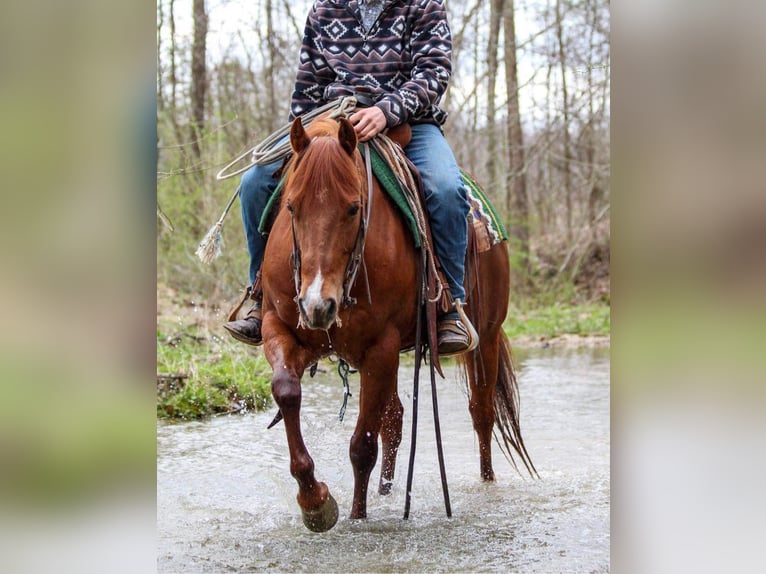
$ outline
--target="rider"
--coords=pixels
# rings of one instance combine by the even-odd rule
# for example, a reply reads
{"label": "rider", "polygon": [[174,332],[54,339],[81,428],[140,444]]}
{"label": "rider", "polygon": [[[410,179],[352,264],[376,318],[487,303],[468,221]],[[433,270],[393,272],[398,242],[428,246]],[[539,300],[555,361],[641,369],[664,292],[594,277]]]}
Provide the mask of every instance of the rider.
{"label": "rider", "polygon": [[[386,128],[408,122],[412,130],[412,140],[403,150],[419,171],[423,182],[436,254],[440,260],[453,300],[466,301],[463,283],[467,236],[466,217],[469,207],[455,157],[441,130],[448,114],[437,105],[447,88],[451,73],[451,36],[443,0],[315,0],[307,19],[291,103],[290,120],[338,98],[353,95],[370,106],[358,110],[349,117],[360,141],[367,141]],[[270,165],[254,166],[243,175],[240,188],[243,221],[250,257],[250,297],[256,301],[244,319],[227,322],[224,326],[237,340],[254,345],[261,345],[261,291],[256,285],[267,241],[257,230],[268,198],[278,183],[272,176],[280,166],[278,162]],[[464,352],[471,342],[468,332],[453,306],[452,310],[438,317],[438,344],[441,355]]]}

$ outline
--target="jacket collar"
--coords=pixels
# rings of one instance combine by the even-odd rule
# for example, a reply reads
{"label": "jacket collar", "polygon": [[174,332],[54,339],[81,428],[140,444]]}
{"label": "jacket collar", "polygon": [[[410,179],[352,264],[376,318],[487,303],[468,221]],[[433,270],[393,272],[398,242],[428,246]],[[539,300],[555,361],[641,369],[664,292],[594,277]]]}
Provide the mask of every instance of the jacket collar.
{"label": "jacket collar", "polygon": [[[341,7],[345,6],[349,8],[349,10],[353,12],[358,13],[359,9],[359,4],[358,0],[328,0],[330,4]],[[399,3],[403,0],[383,0],[385,6]]]}
{"label": "jacket collar", "polygon": [[[329,0],[330,3],[339,7],[344,7],[361,23],[361,14],[358,0]],[[405,0],[383,0],[384,10],[385,10],[391,6],[397,4],[401,3]]]}

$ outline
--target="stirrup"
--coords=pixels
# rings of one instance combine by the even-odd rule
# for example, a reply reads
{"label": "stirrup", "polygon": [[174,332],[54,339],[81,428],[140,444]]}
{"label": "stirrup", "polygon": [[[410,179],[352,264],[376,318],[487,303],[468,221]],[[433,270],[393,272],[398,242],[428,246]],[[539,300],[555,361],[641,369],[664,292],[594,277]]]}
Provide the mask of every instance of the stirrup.
{"label": "stirrup", "polygon": [[469,352],[475,350],[479,343],[479,336],[463,308],[463,303],[459,298],[454,300],[455,307],[461,322],[468,332],[469,342],[467,349],[462,352]]}

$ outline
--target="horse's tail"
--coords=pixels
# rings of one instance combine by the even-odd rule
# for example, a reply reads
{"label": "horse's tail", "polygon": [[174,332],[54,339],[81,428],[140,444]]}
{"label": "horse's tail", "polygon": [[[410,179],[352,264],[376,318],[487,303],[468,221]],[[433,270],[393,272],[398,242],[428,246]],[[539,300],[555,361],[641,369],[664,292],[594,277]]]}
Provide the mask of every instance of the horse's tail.
{"label": "horse's tail", "polygon": [[505,334],[501,330],[498,334],[500,341],[498,352],[498,373],[494,399],[495,421],[494,434],[497,442],[506,457],[517,471],[520,472],[513,455],[514,450],[532,478],[539,476],[526,449],[521,433],[519,418],[520,406],[518,385],[515,374],[510,344]]}

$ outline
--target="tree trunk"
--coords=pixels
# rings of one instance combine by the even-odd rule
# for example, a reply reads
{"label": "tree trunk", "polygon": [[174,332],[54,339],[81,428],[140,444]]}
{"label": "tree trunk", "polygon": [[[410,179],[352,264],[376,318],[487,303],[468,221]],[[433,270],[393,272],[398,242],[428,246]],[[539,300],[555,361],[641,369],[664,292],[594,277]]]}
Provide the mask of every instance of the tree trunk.
{"label": "tree trunk", "polygon": [[513,239],[514,254],[518,257],[519,286],[525,282],[529,271],[529,223],[524,142],[520,115],[515,32],[514,0],[505,0],[503,15],[504,37],[505,37],[504,52],[507,101],[507,121],[508,155],[506,210],[510,224],[510,234]]}
{"label": "tree trunk", "polygon": [[[479,135],[479,94],[479,90],[473,90],[471,97],[473,103],[472,110],[470,110],[471,120],[471,141],[478,141]],[[479,42],[474,40],[473,61],[474,74],[473,79],[474,86],[479,85],[480,79],[479,52]],[[473,145],[469,147],[469,164],[474,171],[479,163],[477,151],[479,146]],[[479,38],[479,29],[478,18],[476,18],[475,23],[474,37]]]}
{"label": "tree trunk", "polygon": [[175,0],[169,0],[170,46],[169,52],[170,60],[170,81],[171,85],[170,106],[170,117],[177,143],[181,144],[183,140],[178,120],[177,105],[177,87],[178,83],[177,74],[176,51],[176,30],[174,10]]}
{"label": "tree trunk", "polygon": [[495,95],[498,67],[498,51],[500,27],[504,0],[490,0],[490,31],[487,46],[487,63],[488,67],[487,78],[487,142],[488,154],[486,166],[488,181],[487,188],[495,199],[503,198],[503,191],[500,187],[497,172],[498,140],[496,128],[496,100]]}
{"label": "tree trunk", "polygon": [[589,116],[586,149],[586,158],[588,165],[588,179],[590,186],[588,198],[588,219],[591,230],[591,240],[595,245],[598,241],[597,210],[602,198],[603,192],[599,184],[598,171],[596,165],[596,114],[594,102],[596,89],[593,79],[593,66],[596,60],[596,45],[593,41],[598,24],[598,5],[595,1],[590,4],[591,16],[589,31],[589,54],[587,70],[588,100]]}
{"label": "tree trunk", "polygon": [[192,52],[191,87],[191,113],[192,118],[190,134],[193,154],[197,160],[201,160],[200,139],[203,133],[205,120],[205,108],[207,85],[206,56],[206,43],[208,23],[208,18],[205,8],[205,0],[194,0],[193,5],[194,33]]}
{"label": "tree trunk", "polygon": [[595,21],[595,6],[590,6],[594,9],[591,14],[593,18],[589,36],[589,56],[586,69],[588,94],[588,120],[585,126],[585,149],[587,177],[590,187],[587,204],[588,214],[588,221],[591,233],[591,241],[595,244],[597,240],[596,223],[595,219],[599,192],[596,175],[595,162],[595,131],[593,74],[592,69],[594,49],[593,41]]}
{"label": "tree trunk", "polygon": [[268,129],[269,133],[273,132],[281,122],[281,118],[278,117],[277,104],[277,100],[274,77],[275,73],[275,63],[277,55],[273,24],[273,9],[272,0],[266,0],[266,15],[267,35],[266,39],[268,47],[268,65],[266,71],[266,82],[269,105],[268,112]]}
{"label": "tree trunk", "polygon": [[[554,188],[549,158],[550,154],[550,138],[552,138],[551,127],[553,123],[551,112],[553,105],[553,84],[552,79],[554,64],[552,46],[548,46],[548,41],[546,38],[546,52],[548,59],[546,67],[545,112],[545,120],[543,133],[545,138],[542,144],[546,150],[545,155],[546,161],[540,161],[544,166],[541,179],[543,183],[538,192],[537,200],[542,207],[541,228],[539,232],[544,238],[552,227],[552,213],[554,204],[551,200],[554,195]],[[546,7],[546,22],[550,12],[550,0]]]}
{"label": "tree trunk", "polygon": [[573,212],[571,181],[571,168],[570,164],[571,152],[569,106],[567,82],[567,63],[563,35],[563,25],[561,11],[561,0],[557,0],[555,5],[556,13],[556,30],[558,45],[560,70],[561,74],[562,110],[564,115],[563,136],[563,148],[564,157],[563,164],[564,186],[566,213],[566,232],[567,242],[571,245],[573,238],[573,226],[572,222]]}

